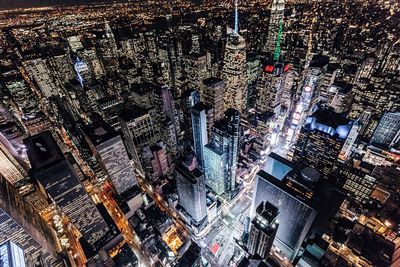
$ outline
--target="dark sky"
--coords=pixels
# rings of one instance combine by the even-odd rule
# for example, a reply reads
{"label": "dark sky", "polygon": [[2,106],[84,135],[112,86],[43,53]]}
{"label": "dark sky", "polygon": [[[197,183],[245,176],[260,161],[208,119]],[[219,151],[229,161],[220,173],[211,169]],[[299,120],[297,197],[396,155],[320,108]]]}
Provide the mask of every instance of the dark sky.
{"label": "dark sky", "polygon": [[66,5],[87,4],[95,3],[108,2],[114,2],[111,0],[0,0],[0,9],[24,8],[33,7],[39,7],[53,5]]}

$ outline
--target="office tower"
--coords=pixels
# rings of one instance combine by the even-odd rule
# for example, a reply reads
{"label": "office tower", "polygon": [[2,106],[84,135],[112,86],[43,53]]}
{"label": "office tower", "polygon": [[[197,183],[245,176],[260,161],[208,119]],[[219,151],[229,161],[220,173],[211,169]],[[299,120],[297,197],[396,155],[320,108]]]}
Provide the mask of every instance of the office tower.
{"label": "office tower", "polygon": [[346,139],[340,152],[338,157],[340,161],[344,161],[343,162],[347,160],[351,154],[353,147],[361,130],[362,126],[362,123],[357,120],[353,122],[351,129]]}
{"label": "office tower", "polygon": [[136,83],[132,84],[130,90],[130,96],[128,99],[133,103],[138,106],[143,108],[150,109],[153,107],[154,101],[154,95],[156,91],[160,90],[160,88],[155,84],[150,82],[144,81],[146,82]]}
{"label": "office tower", "polygon": [[283,63],[276,62],[268,62],[263,65],[263,70],[257,81],[256,86],[258,92],[256,102],[256,110],[261,113],[272,112],[278,114],[280,107],[282,95],[284,87],[285,77],[285,69]]}
{"label": "office tower", "polygon": [[158,121],[160,129],[161,137],[168,146],[168,150],[174,155],[177,153],[178,139],[180,135],[180,127],[176,109],[173,97],[170,88],[167,86],[163,85],[156,91],[155,98],[155,104],[158,116]]}
{"label": "office tower", "polygon": [[204,169],[204,147],[208,142],[207,131],[207,127],[206,108],[204,104],[199,103],[192,107],[191,112],[192,128],[193,136],[194,150],[197,157],[200,169]]}
{"label": "office tower", "polygon": [[56,47],[58,48],[51,50],[51,53],[49,59],[49,65],[51,66],[51,70],[55,72],[54,78],[59,82],[58,83],[63,85],[68,82],[76,76],[75,72],[73,68],[73,65],[69,48],[60,47]]}
{"label": "office tower", "polygon": [[3,72],[1,76],[4,81],[5,88],[6,88],[13,99],[19,110],[22,114],[21,115],[23,119],[30,118],[34,118],[39,111],[39,104],[35,96],[29,86],[25,81],[19,72],[13,70],[8,72]]}
{"label": "office tower", "polygon": [[96,52],[95,47],[89,47],[91,48],[87,48],[82,51],[78,51],[78,53],[79,57],[83,59],[88,65],[90,69],[90,71],[96,79],[98,79],[105,74],[104,66],[102,64]]}
{"label": "office tower", "polygon": [[102,59],[103,66],[105,66],[105,70],[108,72],[112,73],[112,72],[117,70],[118,68],[118,51],[116,42],[111,28],[108,22],[105,22],[104,29],[104,35],[98,40],[99,46],[98,48]]}
{"label": "office tower", "polygon": [[158,138],[155,128],[152,116],[147,109],[138,106],[134,106],[128,109],[123,109],[119,114],[119,118],[124,138],[127,144],[128,149],[128,153],[132,154],[136,150],[135,147],[139,149],[147,145],[152,144],[156,142]]}
{"label": "office tower", "polygon": [[[14,266],[12,265],[1,265],[2,264],[1,260],[6,260],[2,257],[6,256],[3,253],[7,251],[9,256],[17,256],[18,255],[10,255],[10,253],[15,252],[17,253],[20,258],[19,262],[25,262],[26,265],[21,266],[33,266],[38,263],[42,263],[45,267],[56,266],[55,260],[48,251],[47,251],[19,224],[6,212],[0,208],[0,245],[0,265],[3,266]],[[16,246],[20,247],[14,251],[10,250],[9,244],[11,243],[11,250]],[[18,267],[21,265],[13,265]],[[58,266],[64,266],[62,265],[57,265]]]}
{"label": "office tower", "polygon": [[38,181],[40,189],[52,199],[68,218],[69,220],[82,235],[87,242],[95,248],[98,243],[106,234],[110,230],[95,205],[82,186],[71,164],[67,161],[50,132],[45,132],[31,137],[24,140],[25,145],[27,146],[28,156],[31,163],[33,177]]}
{"label": "office tower", "polygon": [[[281,179],[261,170],[257,173],[256,180],[256,185],[254,189],[251,212],[251,216],[256,215],[256,209],[263,201],[267,201],[276,206],[279,210],[279,214],[277,218],[279,225],[274,243],[289,260],[293,260],[297,253],[304,239],[309,231],[314,220],[317,214],[317,210],[313,206],[310,200],[310,196],[314,193],[309,189],[291,179],[286,180],[287,174]],[[287,185],[295,186],[299,194]],[[303,195],[309,196],[304,197]]]}
{"label": "office tower", "polygon": [[207,69],[207,53],[203,52],[205,53],[184,55],[183,58],[183,73],[184,77],[188,80],[188,85],[190,89],[194,89],[199,90],[200,96],[203,102],[203,95],[202,86],[203,80],[209,77]]}
{"label": "office tower", "polygon": [[0,245],[0,262],[1,266],[8,267],[23,267],[27,266],[26,263],[25,259],[24,252],[20,247],[13,242],[12,241],[8,241]]}
{"label": "office tower", "polygon": [[6,179],[12,184],[14,184],[28,177],[28,176],[25,170],[21,165],[21,164],[17,159],[17,153],[12,146],[0,132],[0,175]]}
{"label": "office tower", "polygon": [[199,35],[197,34],[193,34],[191,38],[191,53],[198,54],[199,54],[201,50],[200,51],[200,46]]}
{"label": "office tower", "polygon": [[248,81],[247,88],[247,104],[250,108],[254,107],[257,98],[256,83],[258,78],[261,73],[262,69],[261,68],[261,63],[259,55],[253,52],[249,52],[246,57],[247,57],[247,61],[246,65],[247,71],[247,77]]}
{"label": "office tower", "polygon": [[45,59],[37,58],[38,59],[27,60],[22,63],[30,78],[30,79],[34,80],[45,97],[49,97],[53,95],[57,95],[59,92],[57,85],[56,80],[53,75],[55,75],[50,70]]}
{"label": "office tower", "polygon": [[75,53],[79,50],[83,49],[83,45],[82,44],[79,36],[71,36],[67,38],[68,43],[70,48],[71,48],[71,51]]}
{"label": "office tower", "polygon": [[42,216],[46,214],[44,209],[48,209],[50,205],[44,195],[39,192],[34,185],[25,182],[12,184],[0,174],[0,244],[9,240],[15,243],[26,251],[30,251],[30,254],[26,254],[27,258],[30,255],[28,266],[31,266],[33,261],[45,261],[44,266],[59,266],[55,258],[56,253],[59,251],[59,246],[55,231]]}
{"label": "office tower", "polygon": [[383,63],[383,71],[386,73],[392,73],[394,74],[397,73],[397,75],[400,68],[400,59],[399,55],[400,49],[400,40],[396,40],[398,41],[394,42],[388,50],[389,50],[387,54]]}
{"label": "office tower", "polygon": [[246,46],[245,39],[228,27],[228,39],[225,48],[223,67],[221,77],[225,83],[224,106],[224,110],[231,108],[236,109],[241,112],[244,110],[246,104],[247,94],[247,79],[246,56]]}
{"label": "office tower", "polygon": [[200,224],[206,218],[207,214],[206,199],[205,182],[204,173],[196,168],[192,168],[181,163],[176,163],[175,169],[176,179],[180,205],[187,211],[193,220],[194,224]]}
{"label": "office tower", "polygon": [[268,258],[277,231],[280,224],[276,220],[279,213],[278,208],[269,202],[262,201],[258,207],[256,208],[255,215],[251,223],[248,242],[247,246],[249,254],[253,255],[257,255],[264,259]]}
{"label": "office tower", "polygon": [[204,103],[212,107],[214,111],[214,121],[221,119],[223,115],[224,109],[224,91],[225,85],[223,80],[219,78],[213,77],[209,77],[211,78],[208,78],[203,81],[204,87]]}
{"label": "office tower", "polygon": [[118,117],[119,112],[123,109],[123,100],[114,95],[110,95],[99,99],[95,102],[97,102],[97,109],[99,113],[105,121],[106,122],[114,128],[114,129],[119,130],[120,127]]}
{"label": "office tower", "polygon": [[266,41],[263,50],[263,52],[270,53],[274,53],[278,40],[279,36],[279,32],[283,25],[284,11],[285,4],[284,0],[273,0],[270,13],[270,17]]}
{"label": "office tower", "polygon": [[306,165],[298,164],[292,162],[274,153],[270,153],[263,168],[257,174],[256,179],[256,183],[254,188],[250,216],[254,216],[256,208],[263,201],[267,201],[276,206],[279,210],[279,214],[276,219],[280,222],[274,243],[275,247],[281,250],[282,254],[291,261],[294,260],[304,240],[309,234],[316,233],[324,234],[329,228],[330,219],[336,214],[345,198],[346,194],[338,187],[325,179],[321,179],[322,175],[319,171]]}
{"label": "office tower", "polygon": [[378,125],[375,130],[371,138],[370,143],[373,145],[380,146],[384,148],[389,148],[398,144],[400,140],[400,112],[385,112],[381,118]]}
{"label": "office tower", "polygon": [[294,153],[293,160],[298,162],[301,161],[310,166],[320,171],[325,177],[329,176],[332,172],[337,159],[344,143],[349,133],[352,126],[352,122],[344,117],[340,114],[334,112],[330,107],[322,107],[317,109],[311,116],[307,117],[305,123],[300,131],[297,142],[294,147]]}
{"label": "office tower", "polygon": [[349,111],[353,98],[352,91],[352,85],[348,83],[340,81],[335,81],[328,89],[328,102],[331,107],[338,113],[343,113]]}
{"label": "office tower", "polygon": [[350,197],[356,201],[360,203],[366,203],[370,200],[370,196],[372,192],[375,188],[378,183],[376,178],[360,170],[353,168],[346,167],[340,169],[339,172],[340,177],[345,179],[345,183],[342,187],[350,193],[351,193]]}
{"label": "office tower", "polygon": [[172,73],[171,66],[171,62],[169,57],[170,55],[169,53],[170,49],[168,45],[166,44],[160,44],[162,45],[158,50],[158,56],[159,60],[157,63],[159,73],[158,74],[157,81],[160,83],[170,87],[174,83],[173,78],[174,77]]}
{"label": "office tower", "polygon": [[103,121],[97,121],[89,125],[83,127],[84,134],[94,155],[98,158],[100,164],[108,174],[108,176],[113,184],[118,194],[121,194],[130,189],[137,183],[133,168],[130,163],[125,147],[120,135],[116,132],[107,124]]}
{"label": "office tower", "polygon": [[145,162],[146,172],[150,174],[155,178],[157,178],[162,175],[166,175],[170,169],[171,161],[170,156],[167,151],[166,144],[161,141],[154,145],[145,147],[142,154]]}
{"label": "office tower", "polygon": [[214,123],[212,130],[212,138],[206,147],[204,160],[206,177],[207,184],[218,194],[224,194],[228,200],[232,197],[236,187],[236,180],[237,162],[239,149],[240,127],[240,115],[239,111],[233,109],[229,109],[224,113],[224,117],[220,120]]}

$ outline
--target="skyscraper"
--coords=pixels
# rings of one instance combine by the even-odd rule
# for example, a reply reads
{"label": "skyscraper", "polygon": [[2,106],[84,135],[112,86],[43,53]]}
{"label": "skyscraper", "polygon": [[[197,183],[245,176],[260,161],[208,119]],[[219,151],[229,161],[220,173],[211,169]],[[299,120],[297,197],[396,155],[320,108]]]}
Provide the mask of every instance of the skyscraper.
{"label": "skyscraper", "polygon": [[357,120],[357,121],[354,122],[348,135],[339,154],[338,158],[342,161],[346,161],[349,157],[351,153],[353,146],[354,145],[361,130],[363,124]]}
{"label": "skyscraper", "polygon": [[346,195],[337,187],[324,179],[320,179],[321,175],[319,171],[306,165],[296,164],[274,153],[270,153],[263,168],[257,173],[256,182],[253,193],[252,204],[250,214],[251,217],[255,215],[257,207],[264,201],[268,201],[279,209],[279,213],[277,217],[279,224],[274,243],[275,247],[281,250],[282,254],[291,261],[294,260],[303,242],[308,235],[314,233],[325,233],[329,226],[329,219],[337,212]]}
{"label": "skyscraper", "polygon": [[84,128],[84,133],[93,152],[99,160],[101,164],[104,168],[115,187],[118,194],[121,194],[133,187],[136,183],[136,179],[133,168],[130,163],[125,147],[120,135],[117,134],[112,128],[103,121],[98,121],[85,127]]}
{"label": "skyscraper", "polygon": [[249,254],[253,255],[257,255],[264,259],[266,259],[269,255],[279,224],[277,221],[277,217],[279,213],[278,208],[269,202],[262,201],[256,209],[256,213],[254,218],[251,223],[248,243],[247,246]]}
{"label": "skyscraper", "polygon": [[194,150],[196,155],[198,159],[199,166],[202,170],[204,167],[204,146],[208,143],[207,130],[206,108],[204,104],[199,103],[192,107],[191,112],[192,127],[194,146]]}
{"label": "skyscraper", "polygon": [[204,173],[196,168],[191,168],[190,166],[186,166],[181,163],[176,163],[175,169],[176,179],[180,205],[187,211],[192,218],[194,223],[197,224],[201,223],[207,216],[206,197],[205,184]]}
{"label": "skyscraper", "polygon": [[[251,212],[251,216],[256,215],[256,209],[263,201],[267,201],[276,206],[279,210],[279,214],[277,218],[279,225],[274,243],[288,259],[292,260],[297,253],[316,216],[317,212],[310,202],[310,198],[304,198],[301,194],[312,195],[310,189],[301,186],[297,183],[293,183],[294,180],[286,180],[286,175],[280,179],[262,170],[257,173],[256,180],[256,185],[254,189]],[[288,184],[300,186],[296,189],[301,193],[298,194],[289,187]]]}
{"label": "skyscraper", "polygon": [[334,112],[332,108],[322,107],[315,111],[312,115],[307,118],[299,134],[298,140],[294,147],[294,152],[293,161],[301,161],[310,166],[322,172],[322,174],[326,177],[332,173],[333,169],[343,145],[349,133],[352,126],[352,122],[340,114]]}
{"label": "skyscraper", "polygon": [[227,43],[225,47],[224,62],[221,77],[225,82],[226,88],[224,98],[224,106],[225,110],[229,108],[233,108],[238,110],[241,112],[244,110],[246,102],[247,96],[247,79],[246,56],[246,46],[245,39],[236,32],[229,28],[228,29],[228,38]]}
{"label": "skyscraper", "polygon": [[[7,213],[2,209],[0,207],[0,245],[0,253],[4,253],[6,251],[11,252],[7,250],[7,244],[1,244],[4,242],[10,242],[13,244],[18,246],[21,250],[17,251],[19,257],[25,257],[19,260],[19,262],[23,261],[27,264],[32,264],[30,265],[21,265],[24,266],[32,266],[37,263],[40,262],[44,263],[44,266],[47,267],[54,266],[53,260],[54,259],[49,252],[45,250],[42,246]],[[21,266],[19,265],[8,265],[4,263],[3,255],[0,255],[0,266]]]}
{"label": "skyscraper", "polygon": [[204,87],[205,85],[204,92],[204,103],[210,106],[214,109],[214,121],[221,119],[223,115],[224,109],[224,91],[225,85],[223,80],[219,78],[213,77],[211,77],[204,80],[203,81]]}
{"label": "skyscraper", "polygon": [[272,4],[271,9],[269,24],[268,28],[266,41],[264,47],[263,52],[270,53],[274,53],[278,41],[280,28],[282,27],[284,15],[284,10],[285,4],[284,0],[273,0]]}
{"label": "skyscraper", "polygon": [[256,108],[259,113],[271,112],[278,114],[282,99],[281,99],[283,91],[285,79],[285,71],[284,64],[279,62],[274,62],[270,61],[263,65],[263,70],[257,81],[256,86],[258,93],[256,101]]}
{"label": "skyscraper", "polygon": [[24,252],[20,247],[13,242],[9,241],[6,242],[0,245],[0,264],[5,267],[23,267],[27,266],[26,263],[25,259]]}
{"label": "skyscraper", "polygon": [[389,148],[390,147],[398,144],[400,140],[400,112],[386,112],[382,117],[371,138],[370,142],[372,145],[381,146],[385,148]]}
{"label": "skyscraper", "polygon": [[24,142],[28,149],[28,156],[31,163],[33,176],[37,180],[42,191],[49,196],[64,213],[88,243],[96,248],[96,244],[110,230],[93,202],[85,191],[71,165],[64,156],[50,132],[45,132],[25,139]]}
{"label": "skyscraper", "polygon": [[17,155],[12,146],[0,132],[0,174],[8,180],[12,185],[23,179],[27,177],[27,173],[16,158],[15,156]]}
{"label": "skyscraper", "polygon": [[[212,130],[212,139],[206,149],[207,150],[205,159],[205,168],[207,184],[218,194],[225,193],[226,198],[230,199],[236,187],[236,177],[238,153],[239,149],[240,127],[240,112],[234,109],[229,109],[224,113],[224,117],[220,120],[214,123]],[[222,172],[224,176],[220,176]]]}

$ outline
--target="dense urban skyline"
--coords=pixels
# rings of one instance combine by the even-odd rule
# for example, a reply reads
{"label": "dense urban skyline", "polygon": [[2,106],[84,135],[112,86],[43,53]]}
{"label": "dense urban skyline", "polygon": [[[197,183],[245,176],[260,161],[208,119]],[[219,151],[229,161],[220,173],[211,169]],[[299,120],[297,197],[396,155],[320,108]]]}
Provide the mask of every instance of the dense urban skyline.
{"label": "dense urban skyline", "polygon": [[315,267],[363,266],[400,267],[400,37],[400,3],[394,0],[354,1],[251,0],[201,1],[138,1],[50,1],[1,1],[0,10],[0,266],[176,266],[185,267],[284,266]]}

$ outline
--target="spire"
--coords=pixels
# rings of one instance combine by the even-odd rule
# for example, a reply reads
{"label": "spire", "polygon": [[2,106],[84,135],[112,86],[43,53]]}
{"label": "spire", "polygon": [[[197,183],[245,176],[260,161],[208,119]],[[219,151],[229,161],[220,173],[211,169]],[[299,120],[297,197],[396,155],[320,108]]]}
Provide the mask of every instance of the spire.
{"label": "spire", "polygon": [[238,0],[235,0],[235,21],[234,30],[236,34],[239,34],[239,30],[238,15]]}

